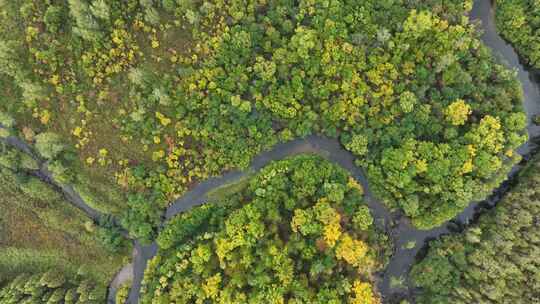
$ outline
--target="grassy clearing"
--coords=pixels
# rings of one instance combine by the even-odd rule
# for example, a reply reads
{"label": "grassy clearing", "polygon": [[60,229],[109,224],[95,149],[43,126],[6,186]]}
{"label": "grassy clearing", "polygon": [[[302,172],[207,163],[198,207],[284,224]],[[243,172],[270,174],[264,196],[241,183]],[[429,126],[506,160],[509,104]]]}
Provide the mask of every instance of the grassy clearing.
{"label": "grassy clearing", "polygon": [[249,172],[238,180],[228,184],[215,188],[207,193],[207,198],[211,201],[221,201],[227,197],[233,194],[238,193],[247,187],[251,178],[252,178],[255,172]]}

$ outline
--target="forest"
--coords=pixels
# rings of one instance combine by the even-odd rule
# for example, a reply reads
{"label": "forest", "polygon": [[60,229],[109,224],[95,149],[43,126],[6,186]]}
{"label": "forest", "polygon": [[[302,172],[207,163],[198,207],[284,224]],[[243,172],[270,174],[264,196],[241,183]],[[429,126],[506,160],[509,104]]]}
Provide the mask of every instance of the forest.
{"label": "forest", "polygon": [[72,206],[52,187],[30,173],[40,165],[32,158],[0,142],[0,210],[0,286],[0,303],[12,304],[25,303],[92,303],[101,304],[105,302],[106,290],[110,278],[126,262],[128,246],[108,229],[105,222],[95,223],[80,210]]}
{"label": "forest", "polygon": [[417,300],[418,303],[450,303],[454,304],[465,303],[540,303],[540,265],[538,261],[540,250],[540,157],[537,156],[519,176],[518,183],[497,205],[494,209],[481,216],[478,223],[466,229],[463,233],[449,235],[430,243],[427,255],[412,269],[412,276],[416,285],[421,288],[421,293]]}
{"label": "forest", "polygon": [[536,68],[540,68],[540,6],[537,0],[496,0],[496,22],[498,30],[506,40],[510,42],[517,50],[523,59],[531,66]]}
{"label": "forest", "polygon": [[[473,0],[38,0],[0,1],[0,303],[105,303],[111,294],[109,283],[130,263],[132,268],[145,265],[141,258],[152,245],[159,247],[145,271],[139,302],[151,304],[186,303],[331,303],[373,304],[385,301],[381,288],[391,257],[406,249],[394,245],[402,225],[419,234],[443,227],[473,203],[484,200],[506,180],[513,167],[523,160],[517,149],[528,141],[523,89],[516,73],[482,42],[480,25],[469,18]],[[532,164],[520,178],[519,185],[497,206],[461,234],[452,234],[430,242],[428,253],[411,272],[420,303],[530,303],[539,302],[538,243],[537,164]],[[531,66],[540,68],[540,3],[536,0],[495,0],[497,28]],[[252,162],[264,153],[313,135],[333,141],[361,174],[352,174],[330,161],[331,157],[304,154],[275,161],[252,173]],[[214,191],[203,205],[189,209],[174,204],[202,184],[216,181],[211,178],[240,174],[247,176],[239,182]],[[120,304],[133,297],[130,277],[112,294]],[[387,218],[376,218],[368,203],[385,210]],[[365,175],[369,189],[361,187]]]}
{"label": "forest", "polygon": [[19,123],[18,135],[33,143],[42,132],[49,135],[45,140],[62,139],[71,157],[51,160],[49,166],[59,178],[74,184],[105,212],[119,215],[131,236],[149,241],[156,234],[160,213],[172,199],[182,195],[195,183],[234,168],[246,168],[255,155],[277,143],[316,133],[340,139],[344,146],[357,156],[357,165],[365,169],[374,191],[389,207],[402,210],[420,229],[432,228],[455,216],[473,200],[480,200],[501,183],[510,167],[520,159],[515,149],[527,139],[519,85],[511,71],[497,64],[464,14],[472,7],[472,1],[359,1],[323,0],[294,2],[283,0],[266,2],[130,1],[117,2],[72,0],[35,2],[27,1],[6,1],[2,7],[0,61],[5,99],[0,109]]}
{"label": "forest", "polygon": [[361,304],[380,303],[380,298],[373,284],[375,274],[384,268],[391,249],[388,237],[376,225],[368,207],[363,201],[363,189],[346,171],[317,156],[301,155],[271,163],[239,187],[231,185],[236,191],[232,191],[216,200],[181,214],[170,221],[158,236],[159,253],[149,263],[143,283],[141,303],[335,303],[354,303]]}

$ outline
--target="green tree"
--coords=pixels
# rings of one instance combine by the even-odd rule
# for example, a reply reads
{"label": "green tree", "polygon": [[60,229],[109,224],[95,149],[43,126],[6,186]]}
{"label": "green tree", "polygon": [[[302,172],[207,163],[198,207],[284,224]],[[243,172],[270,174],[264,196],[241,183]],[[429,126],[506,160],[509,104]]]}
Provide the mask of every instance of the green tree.
{"label": "green tree", "polygon": [[110,8],[106,1],[102,0],[94,0],[91,5],[90,8],[91,13],[92,11],[92,15],[103,20],[108,21],[110,17]]}
{"label": "green tree", "polygon": [[[76,24],[73,29],[74,33],[75,33],[84,39],[91,42],[97,42],[101,40],[103,36],[98,21],[95,19],[89,4],[81,0],[68,0],[70,13],[74,19]],[[102,11],[98,11],[103,7],[98,6],[97,12],[102,13]]]}
{"label": "green tree", "polygon": [[[159,248],[158,255],[151,262],[145,274],[142,303],[166,302],[191,303],[201,301],[212,303],[223,301],[234,303],[264,303],[268,302],[315,303],[328,300],[335,304],[356,300],[350,303],[378,303],[378,298],[370,282],[359,281],[359,277],[369,278],[373,272],[383,267],[380,257],[385,254],[385,243],[370,237],[380,232],[366,218],[362,218],[365,230],[359,230],[352,219],[354,214],[365,214],[367,207],[360,196],[355,196],[359,190],[344,170],[316,156],[301,155],[270,164],[249,180],[247,186],[222,197],[216,202],[195,208],[172,219],[160,233],[158,240]],[[285,201],[296,201],[294,209],[283,203]]]}
{"label": "green tree", "polygon": [[354,153],[355,155],[362,156],[366,155],[368,151],[368,139],[365,135],[359,134],[354,134],[351,138],[350,142],[344,145],[350,151]]}
{"label": "green tree", "polygon": [[60,287],[66,283],[66,280],[62,273],[52,270],[45,273],[44,273],[40,280],[40,284],[47,287],[52,289]]}
{"label": "green tree", "polygon": [[50,5],[47,9],[44,16],[44,22],[48,30],[53,33],[57,33],[58,32],[63,28],[66,16],[66,11],[65,13],[64,7],[60,6]]}
{"label": "green tree", "polygon": [[50,160],[54,160],[59,156],[61,152],[65,151],[66,147],[61,138],[58,134],[50,132],[39,133],[35,138],[36,140],[35,146],[37,151],[45,158]]}

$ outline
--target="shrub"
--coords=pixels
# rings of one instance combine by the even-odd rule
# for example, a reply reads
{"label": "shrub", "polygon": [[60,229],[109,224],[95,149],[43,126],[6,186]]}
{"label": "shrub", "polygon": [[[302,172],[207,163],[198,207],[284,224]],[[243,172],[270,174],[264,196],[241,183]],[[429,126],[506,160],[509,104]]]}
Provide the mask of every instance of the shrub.
{"label": "shrub", "polygon": [[122,247],[124,243],[123,235],[121,235],[119,227],[117,227],[112,216],[110,215],[104,215],[99,219],[98,228],[96,232],[96,238],[105,248],[111,252],[119,252]]}
{"label": "shrub", "polygon": [[55,33],[59,31],[62,27],[64,23],[66,16],[65,12],[62,6],[60,6],[50,5],[47,9],[44,16],[44,22],[47,28],[50,32]]}
{"label": "shrub", "polygon": [[70,12],[71,16],[74,18],[76,25],[73,29],[74,33],[75,33],[84,39],[90,42],[99,42],[103,36],[99,23],[94,17],[94,15],[92,14],[90,6],[85,1],[79,0],[68,0]]}
{"label": "shrub", "polygon": [[0,165],[17,171],[20,169],[35,170],[39,169],[39,163],[29,155],[13,148],[3,143],[0,143]]}
{"label": "shrub", "polygon": [[66,281],[66,279],[63,274],[55,270],[50,270],[43,274],[40,280],[40,284],[49,288],[57,288],[63,285]]}
{"label": "shrub", "polygon": [[133,282],[129,281],[125,283],[118,289],[116,296],[116,304],[125,304],[128,298],[132,283]]}
{"label": "shrub", "polygon": [[55,181],[61,184],[68,184],[72,182],[75,178],[74,173],[65,166],[61,161],[57,160],[52,162],[47,165],[48,170],[52,173],[52,176]]}
{"label": "shrub", "polygon": [[35,138],[36,140],[35,146],[36,150],[45,158],[51,160],[56,159],[60,154],[62,152],[66,149],[66,146],[59,135],[51,132],[46,132],[38,134]]}
{"label": "shrub", "polygon": [[0,111],[0,125],[1,125],[6,128],[11,128],[15,126],[15,121],[11,116],[4,112]]}
{"label": "shrub", "polygon": [[21,191],[25,194],[34,199],[45,201],[54,201],[60,198],[60,195],[55,191],[48,185],[37,178],[33,177],[29,177],[27,181],[19,184]]}

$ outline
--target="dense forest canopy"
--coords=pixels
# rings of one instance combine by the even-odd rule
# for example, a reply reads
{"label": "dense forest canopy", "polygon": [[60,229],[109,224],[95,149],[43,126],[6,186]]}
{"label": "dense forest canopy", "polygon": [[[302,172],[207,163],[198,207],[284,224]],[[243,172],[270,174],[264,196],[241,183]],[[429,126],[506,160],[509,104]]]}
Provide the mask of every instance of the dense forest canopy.
{"label": "dense forest canopy", "polygon": [[496,21],[497,27],[500,32],[516,49],[525,61],[530,65],[536,68],[540,68],[540,3],[536,0],[495,0],[496,8]]}
{"label": "dense forest canopy", "polygon": [[151,260],[145,274],[142,303],[350,303],[361,304],[380,303],[380,298],[373,285],[374,273],[382,269],[389,253],[388,238],[377,229],[368,207],[363,201],[361,186],[342,169],[316,156],[300,155],[270,164],[249,180],[238,192],[225,195],[220,199],[177,216],[170,221],[158,237],[159,251],[157,256]]}
{"label": "dense forest canopy", "polygon": [[[515,150],[527,140],[527,119],[522,106],[523,92],[514,72],[498,63],[480,39],[480,30],[467,18],[473,0],[42,0],[0,1],[0,281],[0,303],[104,303],[107,283],[125,260],[127,234],[138,246],[134,253],[139,262],[151,247],[138,247],[156,240],[159,250],[148,266],[142,285],[141,303],[276,303],[374,304],[382,301],[376,283],[392,252],[387,227],[399,232],[409,221],[383,223],[375,221],[363,197],[363,189],[346,171],[317,156],[301,155],[275,162],[235,184],[212,192],[208,203],[163,222],[165,207],[203,180],[236,169],[247,169],[255,156],[281,143],[315,134],[338,140],[354,157],[355,164],[364,171],[375,196],[396,213],[387,217],[406,215],[418,229],[432,229],[452,219],[474,201],[482,200],[500,185],[521,157]],[[540,162],[535,162],[522,175],[519,184],[503,202],[460,235],[448,235],[432,243],[426,257],[411,270],[421,303],[540,303],[539,205]],[[532,66],[540,67],[540,2],[536,0],[496,0],[498,28]],[[116,297],[121,303],[128,297],[130,281],[123,281]],[[413,241],[394,251],[417,249]]]}
{"label": "dense forest canopy", "polygon": [[506,195],[494,209],[481,216],[479,223],[474,225],[461,234],[450,235],[431,243],[427,256],[412,269],[412,276],[416,283],[423,291],[418,299],[418,303],[450,303],[454,304],[477,303],[540,303],[540,158],[537,157],[519,178],[519,184]]}
{"label": "dense forest canopy", "polygon": [[124,200],[113,195],[112,179],[131,195],[123,207],[123,223],[133,236],[150,239],[159,218],[155,212],[194,183],[233,168],[245,168],[256,154],[278,142],[317,133],[340,138],[344,146],[357,156],[359,165],[365,169],[376,194],[391,207],[402,209],[420,229],[434,227],[455,216],[472,200],[482,199],[504,179],[510,167],[520,158],[514,150],[527,139],[520,87],[512,73],[495,62],[465,15],[472,6],[472,1],[352,1],[336,0],[292,1],[132,1],[75,0],[36,2],[28,1],[3,1],[0,58],[4,98],[0,108],[16,118],[29,141],[36,141],[35,134],[45,131],[58,133],[76,147],[75,159],[53,162],[53,169],[62,177],[76,169],[79,188],[88,191],[89,179],[100,181],[101,204],[111,202],[112,213]]}

